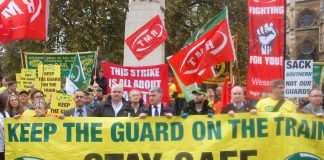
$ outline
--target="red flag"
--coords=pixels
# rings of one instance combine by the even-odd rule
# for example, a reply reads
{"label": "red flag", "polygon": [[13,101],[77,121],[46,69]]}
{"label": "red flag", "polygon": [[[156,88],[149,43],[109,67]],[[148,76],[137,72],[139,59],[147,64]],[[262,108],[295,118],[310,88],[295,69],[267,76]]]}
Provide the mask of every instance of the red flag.
{"label": "red flag", "polygon": [[230,103],[230,93],[229,89],[230,89],[228,86],[228,76],[226,75],[223,87],[221,101],[221,108],[218,109],[219,112],[221,112],[224,106],[225,106]]}
{"label": "red flag", "polygon": [[157,15],[148,22],[134,33],[128,37],[125,41],[128,46],[138,60],[140,60],[143,58],[156,48],[168,38],[167,32],[166,31],[159,16]]}
{"label": "red flag", "polygon": [[170,58],[169,59],[170,63],[181,80],[185,85],[188,85],[198,81],[200,79],[198,77],[203,75],[205,70],[214,65],[224,62],[231,61],[235,59],[235,55],[233,45],[231,38],[231,35],[228,24],[228,20],[229,19],[225,18],[214,28],[196,41],[192,43]]}
{"label": "red flag", "polygon": [[43,40],[46,39],[47,29],[48,10],[49,0],[35,0],[31,1],[13,0],[5,0],[5,2],[1,3],[0,8],[1,15],[0,26],[0,43],[9,43],[14,40],[17,40],[25,38],[31,38],[39,40]]}

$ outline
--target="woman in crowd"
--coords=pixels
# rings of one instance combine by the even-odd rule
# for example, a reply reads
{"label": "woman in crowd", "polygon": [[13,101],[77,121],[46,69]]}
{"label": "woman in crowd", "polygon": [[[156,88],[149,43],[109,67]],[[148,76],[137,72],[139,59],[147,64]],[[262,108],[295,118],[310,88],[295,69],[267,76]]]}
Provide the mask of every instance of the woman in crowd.
{"label": "woman in crowd", "polygon": [[2,96],[1,94],[0,96],[0,160],[4,160],[5,158],[4,150],[5,148],[4,131],[4,118],[8,118],[11,116],[5,111],[6,109],[5,105],[5,101]]}
{"label": "woman in crowd", "polygon": [[24,111],[20,104],[19,97],[17,95],[13,94],[9,95],[7,102],[6,110],[9,114],[11,118],[12,117],[19,114],[22,114]]}

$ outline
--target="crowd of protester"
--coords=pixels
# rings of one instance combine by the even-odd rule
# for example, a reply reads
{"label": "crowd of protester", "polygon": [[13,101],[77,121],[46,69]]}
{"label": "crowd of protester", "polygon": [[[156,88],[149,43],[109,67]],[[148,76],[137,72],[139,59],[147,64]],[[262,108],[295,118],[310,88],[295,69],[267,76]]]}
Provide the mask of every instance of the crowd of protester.
{"label": "crowd of protester", "polygon": [[324,117],[323,98],[323,91],[315,86],[309,93],[308,97],[299,99],[292,101],[284,97],[284,90],[285,86],[283,80],[276,80],[271,82],[270,88],[270,92],[260,92],[260,100],[247,100],[242,87],[236,86],[231,89],[231,102],[227,104],[222,104],[221,100],[222,94],[222,87],[213,88],[209,88],[205,90],[199,89],[192,91],[193,99],[186,104],[183,94],[179,94],[171,80],[169,84],[170,107],[162,102],[162,92],[161,88],[155,87],[150,89],[149,94],[149,102],[145,103],[141,96],[140,91],[135,89],[129,91],[128,98],[128,102],[123,96],[124,90],[122,86],[117,84],[110,88],[110,93],[107,94],[107,80],[100,73],[98,78],[94,77],[94,81],[88,86],[86,90],[76,90],[74,94],[74,108],[65,111],[64,114],[50,114],[50,107],[51,99],[45,99],[42,91],[34,89],[32,85],[29,91],[16,91],[16,82],[3,78],[1,82],[0,95],[0,123],[1,127],[0,132],[0,159],[4,159],[4,143],[3,128],[4,118],[8,118],[13,117],[17,119],[21,117],[57,117],[63,119],[67,116],[78,117],[139,117],[144,119],[148,116],[164,116],[168,118],[175,116],[180,116],[185,119],[190,115],[206,115],[211,118],[216,114],[227,114],[234,117],[236,113],[248,112],[255,115],[259,112],[272,112],[295,113],[311,114],[320,117]]}

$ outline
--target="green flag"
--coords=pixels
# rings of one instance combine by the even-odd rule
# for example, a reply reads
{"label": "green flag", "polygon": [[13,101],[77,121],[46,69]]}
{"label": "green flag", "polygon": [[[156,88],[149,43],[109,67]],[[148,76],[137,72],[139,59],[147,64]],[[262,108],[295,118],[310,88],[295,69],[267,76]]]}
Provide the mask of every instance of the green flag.
{"label": "green flag", "polygon": [[68,94],[72,94],[78,89],[84,88],[85,87],[87,83],[86,80],[82,66],[79,54],[76,54],[74,61],[71,67],[69,75],[66,80],[66,86],[65,84],[66,91]]}

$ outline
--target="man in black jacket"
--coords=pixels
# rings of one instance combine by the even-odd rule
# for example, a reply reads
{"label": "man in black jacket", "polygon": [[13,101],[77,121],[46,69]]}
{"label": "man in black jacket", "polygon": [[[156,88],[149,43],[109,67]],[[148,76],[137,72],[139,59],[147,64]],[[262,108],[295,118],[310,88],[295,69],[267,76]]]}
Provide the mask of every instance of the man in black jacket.
{"label": "man in black jacket", "polygon": [[106,95],[107,93],[107,80],[104,76],[103,70],[100,70],[99,73],[99,77],[94,77],[94,78],[96,82],[102,90],[103,95]]}
{"label": "man in black jacket", "polygon": [[223,108],[221,113],[224,114],[228,114],[232,116],[234,116],[235,113],[250,112],[250,110],[254,109],[254,107],[245,102],[243,89],[241,87],[237,86],[236,86],[232,88],[231,93],[232,103],[231,103],[227,105]]}
{"label": "man in black jacket", "polygon": [[130,105],[126,100],[122,98],[123,94],[123,88],[121,85],[117,84],[111,87],[111,95],[108,96],[105,101],[101,102],[99,106],[95,109],[94,114],[94,116],[99,117],[132,117],[134,113],[134,111],[130,106]]}
{"label": "man in black jacket", "polygon": [[180,115],[184,118],[185,118],[189,115],[207,115],[212,118],[213,112],[212,108],[208,106],[208,101],[206,100],[206,96],[207,94],[203,91],[200,89],[196,89],[198,90],[193,90],[192,93],[194,95],[194,99],[189,102],[186,108],[183,109],[183,113]]}

